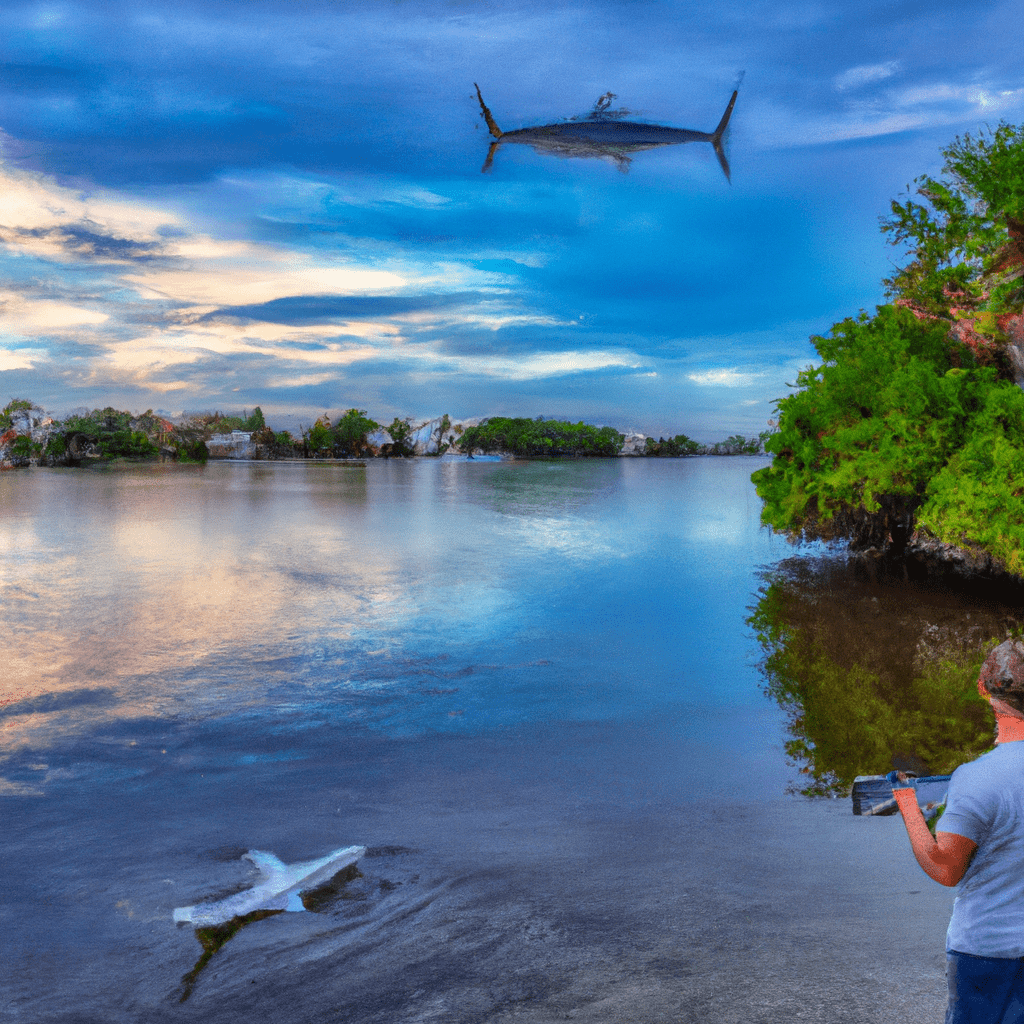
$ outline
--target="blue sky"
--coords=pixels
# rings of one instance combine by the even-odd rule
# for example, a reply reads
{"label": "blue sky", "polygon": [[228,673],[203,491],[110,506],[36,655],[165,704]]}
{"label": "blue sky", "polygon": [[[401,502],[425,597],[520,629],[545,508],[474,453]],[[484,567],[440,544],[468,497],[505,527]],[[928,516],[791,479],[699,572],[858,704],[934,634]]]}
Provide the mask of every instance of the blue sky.
{"label": "blue sky", "polygon": [[[877,3],[500,3],[126,2],[8,3],[0,11],[0,399],[27,396],[58,415],[80,406],[187,411],[263,409],[272,425],[289,426],[356,405],[377,418],[511,414],[557,416],[706,440],[764,429],[775,401],[814,355],[808,336],[883,300],[880,283],[895,257],[878,230],[878,218],[915,177],[940,170],[940,148],[962,132],[1024,119],[1023,2]],[[706,142],[637,153],[625,173],[611,160],[560,157],[513,145],[500,147],[489,174],[480,173],[490,142],[473,83],[504,131],[585,114],[608,90],[639,119],[710,132],[738,84],[739,95],[726,143],[733,176],[729,185]]]}

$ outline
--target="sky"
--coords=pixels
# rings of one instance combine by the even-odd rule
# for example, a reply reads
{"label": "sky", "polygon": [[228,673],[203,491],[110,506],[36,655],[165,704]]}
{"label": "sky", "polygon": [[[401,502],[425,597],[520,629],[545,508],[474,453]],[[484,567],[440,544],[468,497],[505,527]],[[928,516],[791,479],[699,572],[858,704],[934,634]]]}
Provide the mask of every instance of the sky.
{"label": "sky", "polygon": [[[96,406],[171,414],[262,409],[271,426],[292,428],[355,406],[376,419],[542,415],[707,441],[763,430],[800,370],[816,360],[809,337],[885,300],[881,281],[900,258],[879,231],[879,219],[920,174],[941,171],[941,148],[962,133],[1024,119],[1023,0],[788,2],[393,2],[78,1],[0,6],[0,402],[27,397],[55,415]],[[726,140],[731,184],[706,141],[646,150],[627,160],[563,155],[502,143],[484,174],[490,138],[474,83],[503,131],[584,117],[608,91],[624,118],[711,132],[739,89]]]}

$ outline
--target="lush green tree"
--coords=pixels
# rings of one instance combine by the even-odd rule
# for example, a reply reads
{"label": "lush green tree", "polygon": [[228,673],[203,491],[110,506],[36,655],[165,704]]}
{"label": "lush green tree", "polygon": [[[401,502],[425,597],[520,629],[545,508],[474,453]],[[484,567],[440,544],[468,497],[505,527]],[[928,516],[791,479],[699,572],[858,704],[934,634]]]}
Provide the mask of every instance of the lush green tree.
{"label": "lush green tree", "polygon": [[253,432],[261,430],[266,427],[264,416],[260,407],[256,406],[253,413],[244,420],[244,424],[242,429],[248,432]]}
{"label": "lush green tree", "polygon": [[835,325],[829,336],[811,339],[823,362],[800,373],[795,392],[778,402],[778,431],[765,443],[774,463],[754,475],[766,523],[792,536],[848,540],[855,546],[885,546],[916,529],[943,542],[979,553],[1007,571],[1024,576],[1024,394],[1012,381],[1024,381],[1024,339],[1022,218],[1024,214],[1024,131],[1003,124],[989,136],[960,138],[945,151],[944,179],[919,178],[918,199],[895,202],[883,228],[908,249],[909,262],[886,282],[895,303]]}
{"label": "lush green tree", "polygon": [[683,433],[667,439],[662,437],[656,442],[652,438],[648,437],[645,442],[645,454],[650,456],[669,457],[695,456],[705,454],[707,450],[706,446],[690,438]]}
{"label": "lush green tree", "polygon": [[944,152],[943,179],[922,176],[914,183],[923,203],[912,197],[891,203],[892,216],[883,221],[883,230],[891,235],[893,243],[907,248],[910,261],[885,282],[890,296],[922,317],[943,320],[976,357],[1006,366],[1000,355],[1008,341],[1024,342],[1020,315],[1024,293],[1024,128],[1002,123],[992,134],[958,138]]}
{"label": "lush green tree", "polygon": [[555,420],[493,417],[463,431],[459,439],[459,448],[463,451],[505,452],[521,457],[605,457],[617,455],[624,440],[624,435],[610,427],[596,427],[581,422],[574,424]]}
{"label": "lush green tree", "polygon": [[415,455],[415,448],[409,443],[409,439],[412,434],[412,428],[409,418],[401,419],[396,416],[392,422],[386,429],[392,440],[390,451],[391,455],[403,457]]}
{"label": "lush green tree", "polygon": [[357,457],[366,453],[368,449],[367,435],[379,428],[379,424],[368,417],[366,411],[353,408],[346,411],[338,420],[332,430],[335,452],[343,457]]}
{"label": "lush green tree", "polygon": [[334,440],[329,417],[325,414],[315,422],[313,426],[303,433],[303,438],[308,452],[314,455],[332,452]]}
{"label": "lush green tree", "polygon": [[369,451],[367,436],[374,430],[379,429],[379,424],[368,418],[365,411],[353,408],[348,410],[332,425],[327,413],[319,418],[314,425],[303,433],[303,440],[307,455],[329,455],[346,458],[362,456]]}

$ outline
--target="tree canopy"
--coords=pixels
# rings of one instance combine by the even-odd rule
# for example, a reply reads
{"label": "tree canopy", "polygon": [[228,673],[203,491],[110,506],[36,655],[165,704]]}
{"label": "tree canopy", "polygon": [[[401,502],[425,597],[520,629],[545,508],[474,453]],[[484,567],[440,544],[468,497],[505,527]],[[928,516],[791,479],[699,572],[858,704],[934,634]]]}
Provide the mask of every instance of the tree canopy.
{"label": "tree canopy", "polygon": [[944,178],[920,177],[915,197],[892,203],[892,216],[881,225],[895,243],[906,245],[909,261],[885,283],[894,302],[834,325],[828,336],[811,338],[822,362],[800,373],[794,393],[777,402],[779,429],[764,446],[775,460],[752,476],[764,504],[762,521],[794,537],[848,540],[854,546],[887,546],[911,532],[983,554],[1004,570],[1024,576],[1024,393],[1017,384],[1024,383],[1024,130],[1003,124],[990,134],[957,139],[945,152]]}
{"label": "tree canopy", "polygon": [[312,454],[322,453],[340,457],[358,457],[365,454],[369,448],[367,437],[369,433],[379,428],[379,424],[368,417],[366,411],[353,408],[346,411],[333,425],[326,414],[318,419],[315,424],[303,433],[304,441]]}
{"label": "tree canopy", "polygon": [[485,452],[500,451],[523,457],[600,456],[617,456],[625,436],[611,427],[597,427],[580,422],[575,424],[557,420],[492,417],[475,426],[467,428],[459,438],[459,449],[470,454],[478,450]]}

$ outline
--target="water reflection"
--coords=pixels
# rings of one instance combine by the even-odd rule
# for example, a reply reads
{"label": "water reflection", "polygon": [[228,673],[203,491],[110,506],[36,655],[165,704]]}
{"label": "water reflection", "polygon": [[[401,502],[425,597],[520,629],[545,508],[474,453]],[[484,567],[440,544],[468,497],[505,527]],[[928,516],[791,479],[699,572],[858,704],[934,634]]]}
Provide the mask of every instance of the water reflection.
{"label": "water reflection", "polygon": [[711,143],[724,175],[730,180],[730,170],[723,146],[723,140],[738,94],[735,90],[717,127],[711,132],[679,128],[626,119],[630,111],[622,109],[612,111],[610,104],[615,95],[609,92],[598,100],[589,114],[564,121],[505,132],[500,129],[476,85],[481,111],[493,139],[481,172],[487,173],[491,168],[498,149],[503,144],[525,144],[538,152],[563,157],[604,158],[612,160],[623,173],[627,173],[634,153],[656,148],[699,141]]}
{"label": "water reflection", "polygon": [[789,713],[787,753],[803,774],[803,794],[826,795],[847,791],[857,774],[883,774],[895,766],[929,774],[944,774],[992,746],[994,720],[986,703],[978,697],[975,679],[990,646],[1023,627],[1020,591],[954,588],[903,579],[902,574],[861,560],[793,558],[762,574],[764,585],[749,621],[762,645],[766,692]]}
{"label": "water reflection", "polygon": [[[200,470],[152,467],[111,474],[40,470],[3,482],[5,516],[0,521],[0,546],[6,553],[0,572],[0,603],[3,609],[0,757],[30,746],[38,750],[114,719],[163,717],[183,713],[221,713],[230,707],[258,706],[268,693],[301,675],[295,666],[309,659],[309,630],[332,649],[316,653],[321,671],[340,659],[338,647],[367,616],[367,607],[389,601],[396,588],[396,566],[386,549],[365,540],[366,471],[284,466],[248,467],[218,465]],[[35,792],[44,775],[16,783],[0,780],[0,792]]]}

